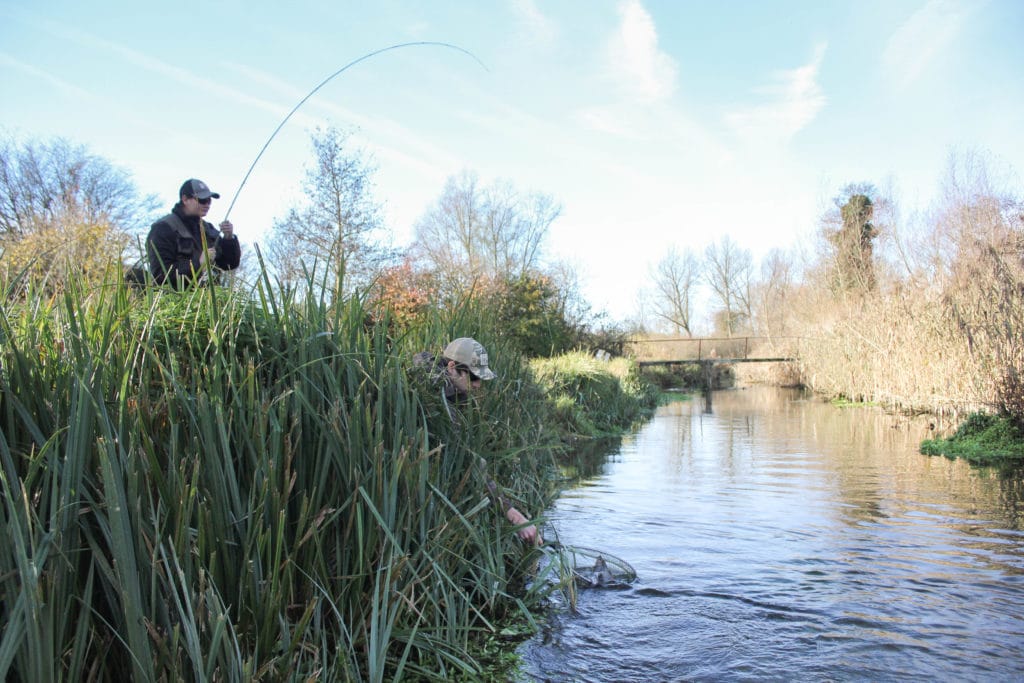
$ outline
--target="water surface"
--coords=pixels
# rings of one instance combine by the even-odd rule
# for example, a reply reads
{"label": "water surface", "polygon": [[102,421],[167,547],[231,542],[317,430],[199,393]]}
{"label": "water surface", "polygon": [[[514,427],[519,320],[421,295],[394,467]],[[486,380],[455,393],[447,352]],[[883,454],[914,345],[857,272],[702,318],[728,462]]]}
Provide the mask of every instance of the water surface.
{"label": "water surface", "polygon": [[917,453],[919,441],[930,436],[928,420],[905,420],[868,408],[838,408],[789,390],[753,388],[715,393],[709,413],[702,398],[668,405],[610,455],[596,475],[564,493],[547,515],[563,543],[602,549],[631,563],[640,577],[628,591],[581,590],[576,612],[558,611],[540,634],[520,648],[526,661],[525,681],[839,680],[1024,680],[1024,533],[1021,529],[1022,489],[1020,471],[1008,474]]}

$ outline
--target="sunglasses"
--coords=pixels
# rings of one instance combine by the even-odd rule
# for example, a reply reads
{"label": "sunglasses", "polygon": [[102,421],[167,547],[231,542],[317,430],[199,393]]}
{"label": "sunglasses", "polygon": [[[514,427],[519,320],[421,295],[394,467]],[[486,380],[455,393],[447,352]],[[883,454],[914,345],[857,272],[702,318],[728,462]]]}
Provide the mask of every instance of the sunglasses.
{"label": "sunglasses", "polygon": [[208,197],[209,198],[202,199],[196,198],[196,201],[200,204],[204,205],[208,205],[212,203],[212,198]]}
{"label": "sunglasses", "polygon": [[461,364],[457,364],[455,367],[456,371],[460,372],[464,372],[469,374],[470,378],[475,381],[481,379],[478,375],[474,374],[469,368],[468,366]]}

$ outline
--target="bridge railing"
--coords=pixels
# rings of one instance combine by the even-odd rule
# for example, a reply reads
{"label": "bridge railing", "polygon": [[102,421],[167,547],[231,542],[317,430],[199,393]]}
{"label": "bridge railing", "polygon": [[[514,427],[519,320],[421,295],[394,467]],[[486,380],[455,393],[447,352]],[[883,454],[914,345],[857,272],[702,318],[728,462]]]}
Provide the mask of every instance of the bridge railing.
{"label": "bridge railing", "polygon": [[733,360],[774,360],[795,358],[799,356],[799,345],[800,337],[779,337],[746,336],[726,338],[654,337],[636,338],[625,341],[624,352],[640,362],[651,362]]}

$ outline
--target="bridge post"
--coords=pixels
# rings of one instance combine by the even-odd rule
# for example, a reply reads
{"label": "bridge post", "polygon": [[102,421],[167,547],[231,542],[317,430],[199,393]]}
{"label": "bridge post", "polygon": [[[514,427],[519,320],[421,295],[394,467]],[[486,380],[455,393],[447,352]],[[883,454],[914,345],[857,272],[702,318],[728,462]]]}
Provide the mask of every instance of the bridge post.
{"label": "bridge post", "polygon": [[713,388],[713,376],[714,360],[701,360],[700,364],[702,380],[702,390],[709,393]]}
{"label": "bridge post", "polygon": [[714,365],[714,360],[702,360],[700,363],[701,373],[703,381],[702,392],[704,400],[705,408],[704,412],[710,414],[712,410],[713,371]]}

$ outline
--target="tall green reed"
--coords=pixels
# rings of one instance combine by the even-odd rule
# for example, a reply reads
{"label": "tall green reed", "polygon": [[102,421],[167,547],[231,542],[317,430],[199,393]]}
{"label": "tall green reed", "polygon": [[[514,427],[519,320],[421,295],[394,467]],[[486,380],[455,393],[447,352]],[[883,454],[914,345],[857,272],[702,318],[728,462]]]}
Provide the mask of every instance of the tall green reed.
{"label": "tall green reed", "polygon": [[540,604],[544,589],[521,581],[530,561],[485,493],[486,477],[495,476],[524,509],[540,510],[549,494],[552,439],[540,418],[542,396],[523,374],[522,358],[495,342],[491,357],[502,359],[502,379],[454,425],[413,371],[410,357],[420,349],[441,347],[451,337],[472,334],[489,344],[484,318],[469,306],[455,306],[414,330],[396,331],[385,319],[372,321],[357,296],[336,302],[277,287],[264,277],[252,292],[202,289],[181,293],[152,289],[134,293],[122,285],[66,292],[61,299],[11,298],[0,317],[0,465],[4,553],[0,553],[0,607],[6,626],[0,636],[0,675],[16,680],[331,680],[440,679],[457,672],[473,676],[472,644],[476,634],[494,628],[497,620]]}

